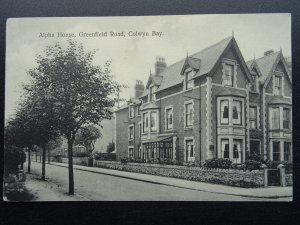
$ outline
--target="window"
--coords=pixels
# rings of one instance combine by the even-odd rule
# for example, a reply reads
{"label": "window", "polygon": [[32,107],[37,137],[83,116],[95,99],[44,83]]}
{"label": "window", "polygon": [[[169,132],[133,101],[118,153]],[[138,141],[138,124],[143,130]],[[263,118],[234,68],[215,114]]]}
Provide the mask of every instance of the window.
{"label": "window", "polygon": [[187,127],[191,127],[193,124],[193,105],[192,103],[189,103],[185,104],[185,126]]}
{"label": "window", "polygon": [[274,141],[273,144],[273,160],[276,161],[280,161],[280,142],[276,141]]}
{"label": "window", "polygon": [[128,152],[128,154],[129,158],[134,158],[134,151],[133,147],[129,147]]}
{"label": "window", "polygon": [[132,124],[130,127],[129,125],[129,140],[135,139],[134,138],[134,128]]}
{"label": "window", "polygon": [[142,125],[140,121],[138,125],[139,125],[139,137],[141,137],[142,131]]}
{"label": "window", "polygon": [[150,96],[149,94],[150,98],[150,102],[151,102],[155,100],[154,87],[155,86],[151,86],[150,89]]}
{"label": "window", "polygon": [[290,129],[290,110],[285,108],[283,110],[283,129]]}
{"label": "window", "polygon": [[221,106],[221,114],[220,116],[221,120],[221,124],[229,124],[229,101],[227,100],[222,100],[220,104]]}
{"label": "window", "polygon": [[140,115],[141,113],[140,109],[140,105],[138,105],[137,108],[137,115]]}
{"label": "window", "polygon": [[141,149],[142,151],[141,147],[141,144],[139,144],[138,149],[138,158],[141,159],[142,158],[142,154],[140,153],[142,153]]}
{"label": "window", "polygon": [[194,159],[195,156],[194,153],[195,155],[194,150],[194,146],[193,139],[189,139],[191,140],[186,140],[186,147],[185,145],[186,149],[186,160],[187,162],[194,161],[195,157]]}
{"label": "window", "polygon": [[279,95],[281,95],[281,88],[282,90],[281,85],[282,81],[281,83],[281,77],[277,76],[275,76],[275,85],[274,94]]}
{"label": "window", "polygon": [[172,108],[168,108],[167,110],[166,108],[166,130],[174,129],[173,128],[173,110]]}
{"label": "window", "polygon": [[148,130],[148,113],[144,113],[143,116],[143,133],[147,132]]}
{"label": "window", "polygon": [[241,105],[242,105],[241,101],[233,100],[232,116],[233,120],[233,124],[236,125],[241,125],[242,123],[242,112]]}
{"label": "window", "polygon": [[251,90],[255,92],[257,91],[257,78],[256,74],[251,74],[251,75],[253,79],[253,83],[251,87]]}
{"label": "window", "polygon": [[225,82],[224,84],[228,86],[233,86],[233,77],[234,65],[230,64],[225,64]]}
{"label": "window", "polygon": [[272,128],[275,129],[279,129],[280,125],[279,127],[280,121],[279,112],[279,108],[272,108]]}
{"label": "window", "polygon": [[221,145],[222,157],[225,158],[229,158],[229,140],[227,139],[222,139],[221,141]]}
{"label": "window", "polygon": [[284,142],[284,161],[291,161],[291,143],[289,142]]}
{"label": "window", "polygon": [[157,112],[151,112],[150,115],[150,131],[157,131]]}
{"label": "window", "polygon": [[260,141],[256,140],[250,140],[250,153],[251,155],[260,156]]}
{"label": "window", "polygon": [[188,71],[190,72],[186,72],[185,77],[185,82],[186,90],[191,89],[193,86],[193,82],[192,77],[193,79],[193,75],[192,71]]}
{"label": "window", "polygon": [[135,117],[134,116],[134,107],[135,106],[131,105],[129,107],[129,118]]}
{"label": "window", "polygon": [[250,128],[253,129],[257,129],[257,107],[250,107]]}

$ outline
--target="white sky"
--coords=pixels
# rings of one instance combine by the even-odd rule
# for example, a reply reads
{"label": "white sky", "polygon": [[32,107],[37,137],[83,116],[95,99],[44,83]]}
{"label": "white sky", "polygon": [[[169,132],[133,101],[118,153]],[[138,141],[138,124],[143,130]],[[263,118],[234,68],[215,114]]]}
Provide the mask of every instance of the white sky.
{"label": "white sky", "polygon": [[[291,14],[234,14],[236,15],[195,15],[173,16],[120,17],[68,18],[43,18],[9,19],[7,23],[6,67],[5,114],[6,119],[13,114],[19,98],[22,82],[28,81],[27,70],[35,66],[35,55],[43,50],[46,45],[59,41],[65,42],[66,38],[38,38],[41,32],[51,33],[64,32],[74,32],[78,41],[83,43],[86,49],[98,49],[94,63],[101,65],[108,59],[112,59],[113,72],[116,80],[123,84],[127,84],[130,88],[123,91],[121,97],[128,98],[133,95],[133,87],[137,79],[141,80],[146,84],[150,70],[154,72],[154,64],[157,56],[165,57],[166,63],[169,65],[185,57],[187,53],[192,54],[217,42],[231,35],[233,30],[239,47],[246,61],[250,59],[262,57],[265,50],[273,49],[277,51],[282,47],[283,54],[291,57]],[[125,32],[126,37],[78,38],[78,32],[101,32],[105,31]],[[163,37],[129,37],[127,33],[131,31],[147,31],[151,34],[152,30],[163,32]]]}

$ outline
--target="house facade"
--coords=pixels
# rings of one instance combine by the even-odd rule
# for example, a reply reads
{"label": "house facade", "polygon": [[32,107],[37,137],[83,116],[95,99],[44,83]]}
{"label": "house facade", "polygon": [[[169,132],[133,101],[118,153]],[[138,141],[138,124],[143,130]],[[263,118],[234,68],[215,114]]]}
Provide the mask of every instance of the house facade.
{"label": "house facade", "polygon": [[145,87],[141,81],[137,81],[135,88],[135,97],[131,99],[124,105],[115,111],[115,139],[117,160],[126,157],[138,159],[145,161],[170,159],[182,162],[203,162],[207,159],[216,158],[227,158],[236,163],[244,162],[248,154],[256,154],[265,159],[278,160],[291,160],[292,138],[291,98],[292,92],[291,77],[289,69],[281,52],[267,52],[264,57],[245,62],[234,37],[229,37],[176,63],[167,66],[163,58],[157,58],[154,74],[150,74]]}

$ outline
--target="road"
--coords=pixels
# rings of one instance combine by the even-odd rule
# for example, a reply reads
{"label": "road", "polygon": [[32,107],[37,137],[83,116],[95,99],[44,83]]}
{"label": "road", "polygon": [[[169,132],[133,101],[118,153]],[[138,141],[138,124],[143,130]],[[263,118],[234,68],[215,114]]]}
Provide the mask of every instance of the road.
{"label": "road", "polygon": [[[144,181],[133,180],[128,178],[117,177],[109,175],[102,174],[79,170],[74,170],[75,192],[83,197],[87,200],[98,201],[264,201],[264,199],[258,198],[252,198],[207,192],[165,185],[161,184],[151,183]],[[66,192],[68,189],[68,168],[55,165],[46,164],[46,178],[47,180],[56,184]],[[32,174],[41,174],[41,163],[32,162],[31,166]],[[286,199],[277,199],[280,201],[284,201]],[[276,201],[276,199],[269,199],[272,201]]]}

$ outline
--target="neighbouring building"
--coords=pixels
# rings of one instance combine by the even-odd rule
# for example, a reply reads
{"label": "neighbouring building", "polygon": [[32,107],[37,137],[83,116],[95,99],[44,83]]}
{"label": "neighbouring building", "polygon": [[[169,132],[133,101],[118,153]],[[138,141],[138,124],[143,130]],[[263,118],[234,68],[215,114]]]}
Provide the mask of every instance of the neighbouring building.
{"label": "neighbouring building", "polygon": [[124,105],[115,111],[115,137],[117,160],[126,157],[140,159],[147,161],[155,159],[159,161],[166,158],[184,162],[201,162],[213,158],[230,158],[235,164],[244,162],[248,154],[258,154],[262,159],[279,160],[292,160],[292,83],[290,70],[281,52],[266,51],[262,58],[254,59],[246,63],[234,37],[229,37],[201,51],[186,57],[180,61],[168,66],[163,58],[158,57],[155,66],[155,74],[151,74],[144,88],[142,81],[137,81],[135,88],[135,96]]}

